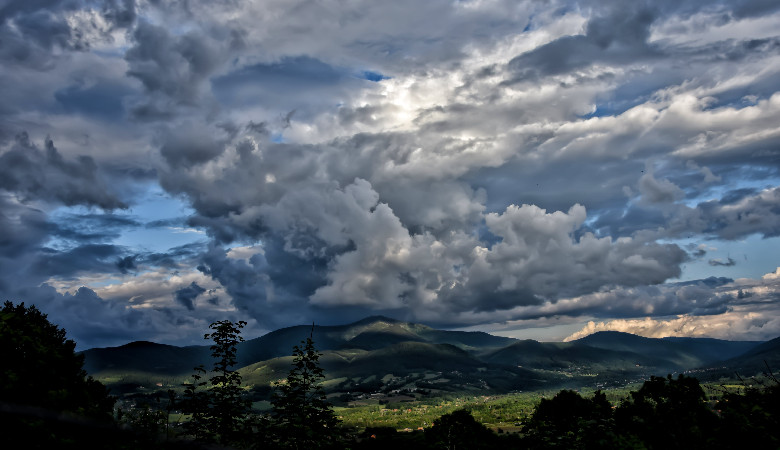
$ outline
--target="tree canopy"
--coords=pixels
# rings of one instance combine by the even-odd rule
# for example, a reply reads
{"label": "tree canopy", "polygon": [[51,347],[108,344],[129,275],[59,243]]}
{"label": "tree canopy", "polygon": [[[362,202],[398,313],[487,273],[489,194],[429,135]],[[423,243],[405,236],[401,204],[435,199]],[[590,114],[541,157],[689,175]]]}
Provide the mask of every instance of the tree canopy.
{"label": "tree canopy", "polygon": [[276,427],[276,444],[283,448],[304,449],[336,447],[339,440],[338,421],[334,413],[322,387],[322,382],[325,378],[323,370],[319,364],[320,353],[316,350],[312,337],[308,336],[300,345],[294,345],[292,367],[286,379],[275,384],[276,391],[272,400],[273,412],[272,416]]}
{"label": "tree canopy", "polygon": [[47,316],[33,306],[26,307],[24,303],[16,305],[6,300],[0,313],[0,359],[3,363],[0,369],[0,401],[13,405],[25,405],[58,412],[69,412],[94,418],[111,419],[114,401],[102,384],[88,376],[83,368],[84,356],[75,353],[75,342],[66,338],[66,331],[48,321]]}
{"label": "tree canopy", "polygon": [[705,443],[712,441],[718,426],[718,416],[708,407],[706,396],[697,379],[680,374],[676,379],[670,375],[665,378],[652,376],[637,392],[632,392],[629,399],[624,400],[615,412],[616,425],[622,434],[631,434],[637,437],[650,448],[659,449],[685,449],[711,447]]}
{"label": "tree canopy", "polygon": [[497,437],[481,423],[477,422],[468,411],[461,409],[448,414],[444,414],[433,423],[433,427],[427,430],[425,434],[426,440],[431,448],[451,450],[472,450],[496,448]]}
{"label": "tree canopy", "polygon": [[213,323],[208,327],[213,331],[204,335],[204,339],[211,339],[214,343],[211,347],[211,355],[214,359],[212,374],[208,381],[203,380],[207,372],[202,366],[196,367],[192,382],[185,385],[183,409],[191,414],[191,419],[184,424],[187,432],[200,440],[217,442],[224,445],[231,444],[242,444],[247,438],[246,424],[251,408],[251,402],[244,393],[241,374],[232,368],[236,364],[237,344],[243,341],[239,331],[247,324],[241,321],[235,323],[226,320]]}
{"label": "tree canopy", "polygon": [[532,415],[524,424],[525,442],[529,448],[559,448],[563,449],[588,448],[613,448],[617,446],[619,440],[614,431],[614,422],[612,418],[612,406],[601,391],[596,391],[591,399],[584,398],[574,391],[568,390],[563,390],[550,399],[542,399]]}

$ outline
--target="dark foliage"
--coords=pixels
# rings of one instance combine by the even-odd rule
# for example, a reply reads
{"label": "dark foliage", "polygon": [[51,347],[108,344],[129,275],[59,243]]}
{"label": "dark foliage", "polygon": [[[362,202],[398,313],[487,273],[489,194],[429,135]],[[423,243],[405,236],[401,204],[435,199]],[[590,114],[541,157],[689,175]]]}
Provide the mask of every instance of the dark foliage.
{"label": "dark foliage", "polygon": [[211,345],[212,356],[215,360],[210,379],[205,381],[206,371],[202,366],[196,367],[193,376],[193,382],[185,385],[184,401],[181,406],[183,411],[192,415],[190,420],[185,423],[185,432],[204,442],[215,442],[225,445],[244,445],[248,439],[247,422],[251,407],[251,402],[244,394],[241,376],[233,367],[236,363],[237,344],[243,340],[239,332],[247,323],[242,321],[235,323],[225,320],[210,324],[213,333],[205,334],[204,338],[213,340],[215,344]]}
{"label": "dark foliage", "polygon": [[154,395],[154,399],[144,399],[135,402],[134,408],[125,410],[118,408],[116,414],[116,420],[123,428],[128,428],[133,432],[135,441],[141,445],[148,446],[163,441],[169,442],[174,434],[169,419],[170,415],[178,406],[178,394],[173,390],[169,389],[166,394],[167,400],[163,402],[163,395],[159,391]]}
{"label": "dark foliage", "polygon": [[339,422],[327,400],[321,384],[325,377],[319,362],[320,353],[316,350],[311,336],[294,347],[292,367],[286,379],[276,384],[272,401],[274,426],[272,439],[275,446],[279,448],[299,449],[330,448],[340,448],[341,433],[338,428]]}
{"label": "dark foliage", "polygon": [[525,439],[524,444],[529,448],[593,449],[600,448],[616,448],[625,446],[626,442],[615,432],[615,425],[612,416],[612,407],[602,392],[597,391],[591,399],[583,398],[576,392],[569,390],[562,390],[551,399],[542,399],[534,413],[524,424]]}
{"label": "dark foliage", "polygon": [[402,449],[406,450],[429,449],[430,446],[426,439],[424,432],[420,431],[406,432],[398,432],[395,428],[389,427],[367,427],[365,431],[358,436],[356,441],[352,443],[352,448],[356,450],[393,450]]}
{"label": "dark foliage", "polygon": [[717,402],[716,409],[720,414],[722,424],[718,437],[718,445],[722,448],[780,448],[780,383],[770,374],[770,386],[748,386],[743,393],[727,393]]}
{"label": "dark foliage", "polygon": [[711,448],[718,425],[718,417],[708,406],[706,396],[697,379],[680,375],[675,380],[670,374],[667,378],[653,377],[644,383],[638,392],[631,392],[631,398],[624,401],[615,412],[616,425],[622,434],[635,436],[650,449],[680,449]]}
{"label": "dark foliage", "polygon": [[433,426],[425,431],[425,437],[429,448],[447,450],[474,449],[474,450],[495,448],[497,443],[497,436],[482,424],[476,421],[472,415],[466,410],[458,410],[444,415],[434,421]]}
{"label": "dark foliage", "polygon": [[114,402],[103,385],[89,377],[83,369],[83,356],[74,353],[75,343],[66,338],[66,331],[47,321],[47,317],[34,306],[26,307],[23,302],[17,306],[6,300],[0,314],[0,359],[3,363],[0,372],[0,401],[8,404],[32,406],[55,412],[68,412],[96,419],[110,420]]}
{"label": "dark foliage", "polygon": [[23,303],[16,305],[6,301],[0,313],[0,420],[0,433],[5,445],[15,446],[14,442],[21,442],[24,448],[67,448],[74,443],[95,442],[95,437],[112,435],[115,431],[111,422],[114,398],[110,397],[105,387],[87,375],[83,368],[83,357],[74,352],[75,343],[65,338],[67,332],[48,321],[46,316],[34,306],[26,307]]}

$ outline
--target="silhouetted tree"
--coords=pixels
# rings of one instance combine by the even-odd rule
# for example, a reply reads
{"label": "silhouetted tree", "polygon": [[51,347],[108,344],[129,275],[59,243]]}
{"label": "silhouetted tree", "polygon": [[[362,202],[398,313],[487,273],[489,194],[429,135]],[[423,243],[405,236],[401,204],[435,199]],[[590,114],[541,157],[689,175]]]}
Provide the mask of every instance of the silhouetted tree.
{"label": "silhouetted tree", "polygon": [[101,383],[89,377],[83,368],[84,356],[75,352],[75,342],[66,338],[66,331],[49,322],[46,314],[41,313],[35,306],[25,307],[24,303],[16,305],[6,300],[0,315],[0,400],[10,408],[20,405],[36,407],[55,412],[69,412],[84,416],[105,420],[111,420],[115,400]]}
{"label": "silhouetted tree", "polygon": [[524,435],[523,442],[528,448],[555,448],[578,449],[626,447],[625,442],[616,434],[612,412],[612,406],[601,391],[596,391],[591,399],[584,398],[574,391],[568,390],[562,390],[551,399],[542,399],[535,409],[533,414],[525,421],[523,431]]}
{"label": "silhouetted tree", "polygon": [[316,349],[311,336],[294,347],[292,367],[286,379],[274,384],[275,390],[272,400],[275,434],[273,438],[275,445],[281,448],[299,449],[326,448],[339,448],[340,434],[338,428],[339,423],[327,399],[321,384],[325,377],[319,362],[320,353]]}
{"label": "silhouetted tree", "polygon": [[769,386],[746,386],[745,392],[732,392],[724,394],[715,406],[721,416],[721,427],[717,442],[719,448],[780,448],[780,383],[771,375]]}
{"label": "silhouetted tree", "polygon": [[232,368],[236,363],[237,343],[244,341],[239,332],[247,323],[242,321],[234,323],[227,320],[212,323],[209,327],[213,332],[204,335],[204,339],[210,339],[215,342],[211,347],[211,355],[215,360],[210,379],[205,381],[206,371],[202,365],[195,368],[195,372],[192,376],[194,382],[185,384],[184,401],[181,406],[184,412],[191,414],[191,419],[184,424],[186,432],[200,440],[217,442],[224,445],[240,445],[246,441],[246,422],[251,406],[251,401],[245,397],[240,373]]}
{"label": "silhouetted tree", "polygon": [[442,416],[434,421],[432,427],[425,430],[425,436],[430,448],[435,449],[457,450],[462,449],[490,449],[495,448],[497,439],[496,435],[479,422],[466,410],[461,409]]}
{"label": "silhouetted tree", "polygon": [[644,383],[640,390],[631,393],[631,398],[624,401],[615,412],[616,424],[621,433],[637,436],[649,449],[683,449],[712,448],[718,424],[717,416],[707,405],[706,396],[697,379],[680,375],[675,380],[670,374],[667,378],[653,377]]}
{"label": "silhouetted tree", "polygon": [[112,419],[114,399],[102,384],[88,376],[83,369],[83,356],[74,352],[75,342],[66,338],[66,331],[47,321],[47,317],[34,306],[16,305],[6,300],[0,314],[0,435],[4,446],[8,448],[116,448],[116,431]]}

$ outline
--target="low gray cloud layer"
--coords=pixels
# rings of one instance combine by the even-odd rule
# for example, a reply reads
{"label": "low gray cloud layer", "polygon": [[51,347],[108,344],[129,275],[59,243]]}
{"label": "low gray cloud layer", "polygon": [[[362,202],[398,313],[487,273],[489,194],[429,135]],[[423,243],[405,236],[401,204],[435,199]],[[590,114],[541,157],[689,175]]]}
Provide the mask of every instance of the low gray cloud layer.
{"label": "low gray cloud layer", "polygon": [[[760,276],[776,269],[717,252],[720,241],[743,246],[745,255],[756,250],[745,243],[758,236],[775,246],[780,228],[780,82],[780,6],[766,1],[558,2],[467,1],[311,3],[285,0],[257,2],[64,1],[10,1],[0,11],[0,237],[0,291],[5,298],[40,303],[86,347],[135,337],[188,343],[199,336],[198,326],[225,315],[250,318],[253,332],[314,320],[329,324],[377,312],[443,326],[517,326],[565,317],[608,328],[612,319],[637,329],[644,319],[701,324],[752,313],[764,318],[776,298],[776,286]],[[753,277],[679,282],[689,266],[710,268],[718,276],[750,268]],[[771,338],[780,332],[771,321],[749,332]],[[146,193],[161,189],[170,203],[160,206]],[[167,243],[160,233],[194,238]],[[181,211],[167,211],[175,201],[183,204]]]}

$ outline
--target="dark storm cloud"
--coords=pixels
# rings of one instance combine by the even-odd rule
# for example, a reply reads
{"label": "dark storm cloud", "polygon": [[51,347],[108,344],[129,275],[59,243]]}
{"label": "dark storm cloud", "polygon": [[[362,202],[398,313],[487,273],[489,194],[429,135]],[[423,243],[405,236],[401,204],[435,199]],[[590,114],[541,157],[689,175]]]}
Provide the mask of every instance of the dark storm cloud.
{"label": "dark storm cloud", "polygon": [[[659,337],[681,335],[700,337],[715,337],[738,340],[757,337],[763,339],[775,335],[778,324],[777,315],[780,296],[780,271],[764,275],[761,279],[722,280],[710,278],[682,283],[674,283],[638,290],[619,289],[604,293],[588,295],[566,305],[576,310],[576,305],[592,308],[596,317],[608,319],[599,323],[590,322],[579,332],[566,339],[577,338],[597,331],[610,330],[623,331],[650,337]],[[610,313],[598,308],[603,304],[616,305],[627,310],[626,319],[613,319]],[[632,315],[629,309],[633,304],[636,310]]]}
{"label": "dark storm cloud", "polygon": [[752,196],[747,196],[734,203],[730,197],[726,202],[712,201],[699,204],[697,209],[701,211],[708,226],[705,231],[713,233],[726,239],[737,239],[755,233],[761,233],[765,238],[780,235],[780,187],[762,191]]}
{"label": "dark storm cloud", "polygon": [[712,259],[708,261],[709,265],[714,266],[719,266],[728,267],[736,265],[736,261],[732,258],[728,257],[726,261],[723,261],[719,259]]}
{"label": "dark storm cloud", "polygon": [[[136,17],[136,6],[134,0],[112,0],[87,3],[75,0],[56,1],[48,0],[11,0],[0,8],[0,60],[39,70],[51,70],[59,57],[57,53],[62,50],[69,51],[87,51],[91,49],[95,41],[111,41],[110,31],[131,26]],[[94,16],[87,20],[68,20],[70,14],[83,11],[84,6],[95,6]],[[105,23],[100,23],[99,17]]]}
{"label": "dark storm cloud", "polygon": [[[634,163],[610,161],[593,158],[573,164],[569,162],[551,162],[543,166],[523,161],[511,161],[497,168],[485,168],[468,174],[467,180],[473,185],[484,189],[488,192],[487,207],[488,211],[497,211],[505,208],[507,204],[533,204],[548,210],[564,210],[569,208],[573,202],[586,205],[590,214],[621,214],[625,205],[626,196],[622,191],[623,186],[629,186],[635,183],[644,165],[638,162]],[[567,184],[562,187],[558,180],[566,180]]]}
{"label": "dark storm cloud", "polygon": [[722,205],[734,204],[738,203],[743,199],[756,194],[757,190],[754,188],[742,188],[740,189],[730,190],[723,195],[719,201]]}
{"label": "dark storm cloud", "polygon": [[49,224],[45,213],[37,209],[18,204],[10,199],[5,195],[0,195],[0,244],[0,259],[10,263],[15,259],[25,255],[32,249],[44,242],[48,237]]}
{"label": "dark storm cloud", "polygon": [[146,228],[152,229],[157,228],[180,227],[185,226],[187,221],[187,217],[176,217],[178,218],[164,219],[156,220],[148,222],[143,226]]}
{"label": "dark storm cloud", "polygon": [[90,213],[88,214],[63,214],[57,216],[57,221],[50,224],[50,232],[52,236],[70,242],[84,243],[107,242],[119,237],[125,231],[141,228],[142,224],[133,217],[114,214],[102,214]]}
{"label": "dark storm cloud", "polygon": [[634,317],[650,311],[657,316],[664,316],[685,314],[692,315],[712,315],[721,314],[728,310],[728,305],[734,301],[734,297],[730,293],[718,294],[704,284],[699,285],[672,286],[654,286],[616,292],[603,309],[589,311],[599,317]]}
{"label": "dark storm cloud", "polygon": [[[106,330],[113,328],[121,334],[114,317],[102,317],[105,321],[98,319],[109,305],[96,301],[94,292],[87,288],[82,288],[74,295],[62,295],[44,282],[50,273],[61,275],[75,274],[78,270],[109,270],[107,260],[116,255],[116,249],[109,246],[88,245],[65,252],[58,252],[42,246],[48,238],[46,215],[40,211],[10,201],[3,195],[0,199],[0,294],[4,300],[19,301],[37,305],[42,311],[51,314],[51,319],[67,329],[71,336],[77,336],[81,345],[100,342],[89,339],[91,324],[103,323]],[[127,334],[119,340],[125,339],[131,335]],[[114,311],[125,307],[119,306]]]}
{"label": "dark storm cloud", "polygon": [[178,127],[170,131],[165,143],[159,151],[168,164],[174,167],[179,166],[188,168],[194,165],[204,163],[220,155],[224,150],[224,144],[220,142],[205,128],[193,126]]}
{"label": "dark storm cloud", "polygon": [[[202,338],[202,330],[206,328],[209,321],[217,320],[210,318],[205,319],[182,315],[176,311],[166,308],[161,308],[141,311],[129,307],[126,299],[105,299],[89,288],[82,287],[71,293],[60,294],[51,286],[44,284],[38,287],[27,287],[20,289],[12,296],[6,297],[18,302],[20,298],[27,303],[33,303],[43,312],[49,315],[49,319],[66,330],[69,338],[73,338],[77,343],[77,351],[93,347],[117,346],[135,340],[160,340],[187,345],[202,344],[202,340],[192,337]],[[182,330],[189,337],[182,340]],[[171,334],[172,329],[178,330]]]}
{"label": "dark storm cloud", "polygon": [[[0,59],[6,64],[13,64],[40,70],[51,69],[56,58],[51,52],[55,45],[60,48],[78,50],[79,44],[71,41],[71,29],[63,18],[54,12],[43,10],[22,10],[13,11],[10,5],[0,12]],[[21,0],[14,3],[26,3]],[[17,15],[11,16],[16,11]]]}
{"label": "dark storm cloud", "polygon": [[[666,165],[663,178],[650,168],[644,170],[636,186],[636,198],[626,206],[620,203],[596,209],[597,218],[590,226],[603,235],[628,236],[641,230],[654,229],[661,235],[672,237],[687,237],[701,233],[713,238],[730,240],[741,239],[752,234],[761,234],[765,238],[777,236],[780,219],[780,199],[777,186],[761,190],[750,187],[729,190],[724,192],[712,191],[710,187],[724,180],[735,183],[742,179],[773,177],[774,169],[758,164],[751,168],[740,170],[719,171],[717,176],[708,168],[703,168],[689,161],[683,166]],[[717,198],[688,206],[694,199],[702,197]]]}
{"label": "dark storm cloud", "polygon": [[685,247],[688,251],[692,258],[701,258],[707,254],[707,251],[701,246],[699,246],[695,244],[689,244]]}
{"label": "dark storm cloud", "polygon": [[625,210],[617,209],[608,210],[599,215],[596,221],[591,224],[592,228],[601,235],[606,236],[629,236],[639,231],[651,228],[662,228],[667,224],[668,219],[663,212],[657,209],[651,209],[633,205],[629,205]]}
{"label": "dark storm cloud", "polygon": [[[326,283],[325,277],[328,259],[321,257],[302,257],[299,252],[285,251],[285,242],[269,235],[262,254],[257,254],[246,260],[229,259],[223,250],[213,246],[204,256],[199,270],[218,281],[232,298],[235,305],[243,312],[252,314],[259,321],[269,327],[277,327],[296,321],[304,320],[310,310],[307,300],[317,289]],[[269,308],[274,310],[275,314],[271,316],[264,314]],[[302,245],[309,245],[298,242],[294,244],[300,249]]]}
{"label": "dark storm cloud", "polygon": [[83,114],[97,119],[114,120],[121,119],[124,115],[125,111],[122,98],[133,92],[124,86],[107,82],[100,82],[90,86],[78,85],[72,85],[55,93],[55,98],[66,113],[72,113]]}
{"label": "dark storm cloud", "polygon": [[739,0],[734,3],[733,11],[736,16],[741,17],[753,17],[777,11],[780,7],[777,3],[771,0]]}
{"label": "dark storm cloud", "polygon": [[172,35],[167,28],[142,21],[135,28],[132,35],[134,45],[124,54],[128,65],[128,76],[138,79],[143,85],[150,96],[134,106],[133,112],[138,118],[151,120],[173,117],[173,110],[177,105],[195,106],[203,99],[205,86],[209,77],[217,67],[228,55],[221,47],[223,43],[218,42],[208,36],[192,32],[181,35]]}
{"label": "dark storm cloud", "polygon": [[[352,250],[350,243],[340,248],[329,248],[313,236],[302,235],[285,241],[280,239],[270,239],[264,246],[265,251],[262,257],[254,256],[258,261],[265,260],[263,266],[255,264],[258,270],[262,270],[266,273],[276,290],[275,295],[278,301],[298,301],[310,297],[320,287],[326,284],[327,265],[337,253],[342,253]],[[290,252],[290,247],[300,251]],[[310,242],[303,243],[304,239]]]}
{"label": "dark storm cloud", "polygon": [[[212,89],[219,102],[240,107],[252,105],[272,106],[279,109],[300,110],[299,115],[309,116],[314,108],[333,107],[345,97],[352,96],[351,92],[360,88],[365,82],[355,78],[346,70],[337,68],[311,57],[284,58],[280,61],[267,64],[259,64],[242,68],[212,80]],[[286,115],[282,121],[282,128],[288,127],[294,112]]]}
{"label": "dark storm cloud", "polygon": [[88,272],[110,272],[115,270],[116,260],[125,253],[125,249],[114,245],[102,244],[86,244],[64,251],[60,251],[49,248],[42,248],[40,257],[31,265],[30,269],[39,276],[47,277],[54,276],[65,278]]}
{"label": "dark storm cloud", "polygon": [[247,131],[250,131],[259,135],[264,136],[269,134],[268,126],[265,122],[261,122],[257,123],[250,121],[246,126]]}
{"label": "dark storm cloud", "polygon": [[196,242],[179,246],[173,247],[164,252],[157,252],[140,254],[137,258],[139,262],[152,266],[156,266],[172,268],[178,267],[182,264],[196,264],[200,256],[207,250],[208,246],[206,242]]}
{"label": "dark storm cloud", "polygon": [[618,287],[573,298],[555,304],[528,308],[520,314],[526,319],[535,319],[555,315],[576,317],[586,315],[597,318],[626,318],[651,316],[664,317],[680,315],[699,316],[708,316],[721,314],[745,303],[745,294],[738,295],[739,286],[735,286],[732,279],[711,277],[706,279],[650,286]]}
{"label": "dark storm cloud", "polygon": [[96,206],[106,209],[126,208],[126,204],[113,194],[99,174],[95,161],[90,156],[81,156],[72,161],[64,158],[57,150],[52,140],[47,138],[45,142],[45,150],[40,150],[29,138],[25,132],[17,136],[16,143],[11,149],[0,155],[0,188],[17,195],[23,200],[42,200],[58,202],[69,206],[74,205]]}
{"label": "dark storm cloud", "polygon": [[51,286],[43,285],[37,288],[28,288],[22,291],[23,297],[36,304],[45,313],[49,314],[53,321],[67,330],[70,336],[75,337],[81,350],[96,345],[116,345],[131,340],[136,336],[148,333],[150,327],[147,319],[141,312],[130,309],[119,303],[106,301],[98,296],[93,290],[82,286],[74,293],[59,294]]}
{"label": "dark storm cloud", "polygon": [[65,2],[58,0],[31,0],[27,1],[23,0],[11,0],[4,3],[0,8],[0,19],[4,20],[17,14],[51,8],[60,5],[69,3],[74,4],[77,2]]}
{"label": "dark storm cloud", "polygon": [[718,288],[720,287],[734,282],[734,280],[730,278],[726,277],[718,277],[712,276],[707,278],[674,283],[670,283],[670,285],[675,286],[681,287],[692,286],[703,286],[712,289]]}
{"label": "dark storm cloud", "polygon": [[250,261],[228,259],[223,249],[211,247],[205,256],[203,265],[197,266],[199,270],[217,280],[224,286],[228,293],[239,308],[245,311],[257,314],[267,309],[267,297],[268,293],[267,284],[267,275],[254,268],[255,264],[263,264],[254,258]]}
{"label": "dark storm cloud", "polygon": [[131,26],[135,21],[137,17],[136,0],[106,0],[103,5],[102,10],[103,16],[116,27],[121,28],[126,28]]}
{"label": "dark storm cloud", "polygon": [[509,62],[509,68],[517,75],[511,82],[538,78],[550,75],[557,75],[597,63],[620,64],[637,61],[657,56],[658,50],[647,44],[650,26],[658,15],[658,11],[643,2],[638,2],[605,11],[596,9],[596,16],[589,19],[585,35],[564,37],[515,58]]}
{"label": "dark storm cloud", "polygon": [[[0,194],[0,296],[5,300],[35,304],[55,323],[67,330],[69,337],[77,340],[79,350],[95,346],[120,345],[135,339],[160,340],[190,344],[197,343],[208,323],[225,317],[211,311],[201,312],[195,317],[188,317],[182,322],[180,313],[161,308],[139,310],[133,309],[131,299],[121,293],[111,298],[101,298],[94,290],[84,287],[76,288],[69,292],[59,292],[47,281],[60,282],[69,279],[77,280],[80,275],[118,275],[141,270],[139,266],[152,263],[164,265],[160,254],[127,255],[124,248],[110,244],[78,243],[103,240],[106,236],[85,236],[83,230],[67,237],[74,246],[64,249],[56,249],[45,246],[51,237],[62,235],[63,224],[52,224],[44,212],[20,203],[7,194]],[[83,217],[70,217],[73,222],[83,219],[90,227],[102,223],[118,228],[138,226],[132,219],[90,214]],[[201,253],[202,247],[189,245],[184,248],[172,248],[164,258],[178,268],[180,262]],[[176,292],[175,288],[164,293],[169,297]]]}
{"label": "dark storm cloud", "polygon": [[[124,258],[127,252],[125,248],[104,242],[117,236],[111,232],[112,229],[137,226],[133,220],[114,216],[86,215],[82,224],[68,223],[55,224],[49,221],[45,214],[40,211],[5,199],[0,205],[2,212],[0,216],[0,250],[2,254],[0,258],[0,285],[11,291],[0,289],[0,293],[11,292],[13,286],[38,285],[50,277],[72,278],[88,273],[112,273],[117,271],[116,261]],[[63,239],[71,244],[65,248],[55,248],[46,245],[52,237]],[[106,225],[105,229],[101,228],[102,223]]]}
{"label": "dark storm cloud", "polygon": [[653,173],[645,173],[639,180],[638,185],[642,201],[653,204],[656,203],[671,203],[683,197],[683,191],[673,183],[667,180],[659,180],[653,177]]}
{"label": "dark storm cloud", "polygon": [[127,256],[118,260],[116,263],[117,268],[119,269],[120,273],[125,274],[129,273],[129,272],[138,269],[135,262],[137,257],[136,255],[130,255],[132,256]]}
{"label": "dark storm cloud", "polygon": [[197,297],[207,291],[195,282],[193,282],[188,286],[177,290],[174,294],[176,301],[183,305],[189,310],[195,310],[194,302]]}

